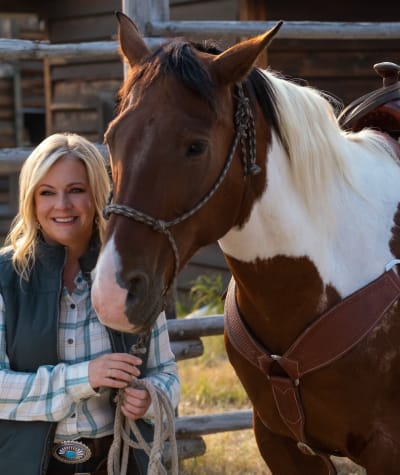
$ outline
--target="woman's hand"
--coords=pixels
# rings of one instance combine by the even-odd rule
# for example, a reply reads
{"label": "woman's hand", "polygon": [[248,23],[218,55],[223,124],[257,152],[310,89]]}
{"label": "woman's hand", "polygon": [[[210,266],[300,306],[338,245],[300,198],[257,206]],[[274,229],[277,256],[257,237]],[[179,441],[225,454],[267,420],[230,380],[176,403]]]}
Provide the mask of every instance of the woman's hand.
{"label": "woman's hand", "polygon": [[151,403],[151,397],[148,391],[144,388],[132,387],[131,386],[124,389],[123,391],[121,409],[122,413],[128,418],[134,420],[142,418],[146,413]]}
{"label": "woman's hand", "polygon": [[93,389],[101,387],[117,388],[118,389],[126,388],[132,382],[133,378],[138,377],[140,374],[138,367],[142,362],[140,358],[126,353],[110,353],[101,356],[89,362],[89,382]]}

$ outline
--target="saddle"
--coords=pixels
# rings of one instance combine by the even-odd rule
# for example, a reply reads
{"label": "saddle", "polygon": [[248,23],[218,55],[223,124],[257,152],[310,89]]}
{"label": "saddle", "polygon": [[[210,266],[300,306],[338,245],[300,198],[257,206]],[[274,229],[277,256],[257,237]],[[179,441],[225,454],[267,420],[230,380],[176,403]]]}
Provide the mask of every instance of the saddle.
{"label": "saddle", "polygon": [[388,62],[374,64],[374,71],[383,78],[383,83],[382,87],[358,98],[349,104],[341,113],[338,119],[340,124],[343,129],[349,130],[357,132],[366,127],[377,129],[389,135],[397,141],[400,137],[400,66],[394,63]]}

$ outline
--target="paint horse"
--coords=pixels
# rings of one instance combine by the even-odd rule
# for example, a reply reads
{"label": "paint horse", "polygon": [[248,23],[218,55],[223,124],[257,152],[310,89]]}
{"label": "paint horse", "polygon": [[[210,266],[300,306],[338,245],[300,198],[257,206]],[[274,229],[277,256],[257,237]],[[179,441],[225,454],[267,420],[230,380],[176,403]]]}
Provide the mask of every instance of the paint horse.
{"label": "paint horse", "polygon": [[140,333],[149,329],[163,308],[165,297],[180,269],[200,247],[218,240],[233,275],[226,302],[225,340],[228,356],[254,407],[254,430],[259,450],[274,475],[315,475],[336,473],[330,455],[346,456],[367,469],[369,475],[397,475],[400,470],[400,315],[398,303],[400,284],[396,267],[400,252],[400,174],[398,142],[369,128],[356,132],[342,130],[327,97],[311,87],[298,85],[273,72],[253,66],[257,58],[279,29],[280,24],[264,34],[238,43],[222,52],[176,38],[151,53],[130,18],[118,13],[120,49],[131,70],[120,91],[120,107],[106,134],[112,165],[113,199],[104,211],[110,220],[93,285],[93,302],[101,320],[110,327]]}

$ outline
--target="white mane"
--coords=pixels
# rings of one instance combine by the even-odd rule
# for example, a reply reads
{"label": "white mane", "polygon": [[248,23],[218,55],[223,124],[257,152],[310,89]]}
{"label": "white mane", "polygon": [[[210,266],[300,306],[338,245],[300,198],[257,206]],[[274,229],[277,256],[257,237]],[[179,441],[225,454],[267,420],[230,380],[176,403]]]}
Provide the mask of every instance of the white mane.
{"label": "white mane", "polygon": [[290,81],[281,78],[269,71],[263,71],[265,75],[272,84],[276,94],[278,117],[283,143],[289,157],[289,167],[293,182],[299,194],[303,196],[306,207],[311,211],[317,202],[320,213],[322,204],[319,200],[322,196],[328,206],[331,187],[335,184],[345,182],[362,195],[364,190],[358,190],[356,177],[352,176],[352,170],[349,165],[349,158],[360,154],[360,146],[370,153],[388,156],[388,148],[382,140],[381,136],[374,131],[366,129],[357,133],[346,132],[340,128],[332,106],[323,93],[311,87],[298,85]]}

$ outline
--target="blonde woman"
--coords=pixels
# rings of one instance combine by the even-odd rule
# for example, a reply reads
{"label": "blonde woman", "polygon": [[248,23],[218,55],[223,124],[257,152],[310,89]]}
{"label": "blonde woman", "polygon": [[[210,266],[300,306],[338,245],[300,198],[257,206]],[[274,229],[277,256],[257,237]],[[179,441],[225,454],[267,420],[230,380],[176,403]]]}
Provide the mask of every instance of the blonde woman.
{"label": "blonde woman", "polygon": [[[113,390],[123,390],[122,411],[126,417],[137,420],[145,436],[151,436],[151,425],[143,421],[152,418],[151,398],[147,390],[134,388],[129,384],[136,377],[149,378],[170,397],[174,406],[179,402],[179,385],[176,365],[170,346],[164,313],[160,315],[152,332],[146,357],[140,359],[127,352],[136,339],[134,335],[117,333],[104,327],[97,318],[90,301],[91,272],[95,265],[104,229],[102,213],[109,191],[109,180],[103,157],[92,143],[77,134],[53,134],[38,145],[23,165],[20,176],[19,210],[0,255],[0,473],[10,475],[54,475],[62,473],[86,473],[106,475],[106,458],[112,439],[114,420]],[[144,474],[147,470],[147,458],[142,451],[136,450],[130,456],[129,474]]]}

